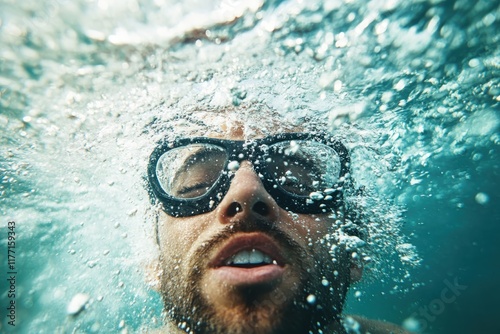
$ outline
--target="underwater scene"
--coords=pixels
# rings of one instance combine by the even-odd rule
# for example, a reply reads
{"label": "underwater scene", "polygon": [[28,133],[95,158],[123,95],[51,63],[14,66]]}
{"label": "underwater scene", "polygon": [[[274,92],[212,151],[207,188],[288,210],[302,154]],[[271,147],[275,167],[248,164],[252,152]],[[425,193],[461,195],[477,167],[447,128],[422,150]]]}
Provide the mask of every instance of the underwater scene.
{"label": "underwater scene", "polygon": [[364,195],[350,198],[364,212],[367,235],[362,251],[365,266],[362,279],[350,287],[343,313],[392,322],[409,332],[434,334],[500,333],[499,279],[500,273],[499,147],[500,143],[500,2],[495,0],[288,0],[205,0],[23,0],[0,0],[0,333],[144,333],[163,327],[163,303],[151,268],[159,253],[155,241],[155,207],[150,201],[146,179],[149,157],[160,139],[191,127],[189,115],[198,110],[235,110],[232,121],[239,121],[238,115],[252,126],[266,128],[264,113],[274,112],[280,120],[301,125],[316,122],[324,124],[329,134],[340,138],[350,153],[353,182]]}

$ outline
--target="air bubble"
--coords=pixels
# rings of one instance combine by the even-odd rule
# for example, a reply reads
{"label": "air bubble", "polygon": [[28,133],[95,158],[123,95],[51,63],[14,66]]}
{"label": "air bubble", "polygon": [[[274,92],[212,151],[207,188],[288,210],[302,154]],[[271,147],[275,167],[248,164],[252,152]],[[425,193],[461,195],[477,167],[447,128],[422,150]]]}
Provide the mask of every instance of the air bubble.
{"label": "air bubble", "polygon": [[477,58],[475,58],[471,59],[468,63],[468,65],[472,68],[478,67],[481,63]]}
{"label": "air bubble", "polygon": [[480,192],[476,194],[475,199],[478,204],[484,205],[488,203],[489,201],[489,197],[486,193]]}
{"label": "air bubble", "polygon": [[421,326],[419,321],[416,319],[412,317],[411,317],[404,320],[402,326],[405,330],[412,332],[418,332],[421,330]]}
{"label": "air bubble", "polygon": [[227,167],[229,171],[235,172],[239,169],[240,165],[238,161],[233,161],[229,162]]}
{"label": "air bubble", "polygon": [[361,328],[359,323],[353,318],[349,316],[348,316],[344,318],[343,325],[345,329],[346,329],[348,333],[360,333]]}
{"label": "air bubble", "polygon": [[496,18],[494,14],[490,13],[488,13],[483,19],[482,21],[485,26],[489,26],[493,24],[496,20]]}
{"label": "air bubble", "polygon": [[313,294],[309,294],[311,295],[308,295],[306,299],[309,304],[315,304],[316,300],[316,296]]}
{"label": "air bubble", "polygon": [[336,80],[333,87],[335,92],[340,92],[342,89],[343,85],[342,81],[338,80]]}
{"label": "air bubble", "polygon": [[90,268],[94,268],[97,264],[97,261],[96,261],[91,260],[87,262],[87,266]]}
{"label": "air bubble", "polygon": [[406,85],[404,80],[403,79],[399,80],[394,86],[394,88],[396,91],[400,91],[404,89]]}
{"label": "air bubble", "polygon": [[66,309],[66,313],[69,315],[76,315],[82,311],[85,307],[90,298],[90,296],[86,294],[82,293],[77,293],[71,300]]}
{"label": "air bubble", "polygon": [[420,261],[416,251],[416,247],[413,245],[408,243],[404,243],[396,246],[396,251],[400,254],[400,258],[402,262],[405,262],[411,264],[416,265],[421,262]]}
{"label": "air bubble", "polygon": [[313,192],[311,193],[310,193],[309,197],[311,198],[309,199],[316,200],[321,200],[325,197],[321,194],[323,193],[317,192]]}

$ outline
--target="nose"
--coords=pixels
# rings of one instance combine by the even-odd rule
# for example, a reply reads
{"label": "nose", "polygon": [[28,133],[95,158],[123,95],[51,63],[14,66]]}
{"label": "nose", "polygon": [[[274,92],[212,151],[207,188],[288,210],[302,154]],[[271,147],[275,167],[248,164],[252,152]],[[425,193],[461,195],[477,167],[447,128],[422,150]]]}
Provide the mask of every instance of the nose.
{"label": "nose", "polygon": [[237,221],[242,222],[246,220],[263,220],[269,223],[277,222],[279,215],[279,208],[276,202],[267,192],[259,177],[248,162],[244,161],[236,172],[231,182],[230,188],[217,208],[217,214],[219,221],[223,224],[233,223]]}

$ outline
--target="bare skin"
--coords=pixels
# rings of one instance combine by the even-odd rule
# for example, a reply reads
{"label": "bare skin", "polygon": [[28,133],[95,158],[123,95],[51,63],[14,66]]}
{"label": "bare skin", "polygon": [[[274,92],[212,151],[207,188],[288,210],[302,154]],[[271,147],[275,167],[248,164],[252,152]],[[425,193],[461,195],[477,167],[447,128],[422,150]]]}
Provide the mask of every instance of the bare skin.
{"label": "bare skin", "polygon": [[[248,161],[244,161],[236,172],[227,193],[215,210],[190,217],[174,218],[161,211],[158,228],[158,236],[160,251],[160,291],[164,300],[167,317],[166,333],[279,333],[300,334],[321,329],[325,333],[345,333],[340,318],[348,286],[361,277],[362,268],[357,264],[352,263],[349,254],[340,247],[334,247],[333,240],[326,237],[334,232],[335,220],[342,219],[342,212],[337,212],[335,218],[330,214],[293,214],[278,206],[273,198],[266,191],[260,179]],[[227,265],[230,258],[241,251],[260,252],[273,259],[272,264],[246,268]],[[363,330],[372,333],[405,333],[387,324],[356,317]],[[244,140],[244,132],[240,125],[213,136],[236,140]]]}

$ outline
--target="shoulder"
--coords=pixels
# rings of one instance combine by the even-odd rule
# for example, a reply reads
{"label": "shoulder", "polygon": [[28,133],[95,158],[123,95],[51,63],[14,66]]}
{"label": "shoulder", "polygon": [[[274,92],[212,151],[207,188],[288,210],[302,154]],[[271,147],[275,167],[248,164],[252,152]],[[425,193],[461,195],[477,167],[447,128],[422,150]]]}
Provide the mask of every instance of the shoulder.
{"label": "shoulder", "polygon": [[359,333],[365,334],[412,334],[401,327],[391,323],[384,321],[369,319],[360,316],[354,315],[349,315],[344,317],[344,322],[349,325],[349,321],[358,328]]}

